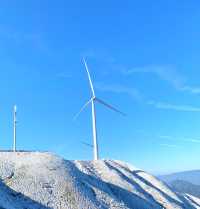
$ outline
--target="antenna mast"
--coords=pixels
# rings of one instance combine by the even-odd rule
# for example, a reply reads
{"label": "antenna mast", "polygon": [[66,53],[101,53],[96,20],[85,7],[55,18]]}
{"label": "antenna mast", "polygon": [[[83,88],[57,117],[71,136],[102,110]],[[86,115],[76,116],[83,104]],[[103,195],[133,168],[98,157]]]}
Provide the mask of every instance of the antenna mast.
{"label": "antenna mast", "polygon": [[16,152],[16,132],[17,118],[17,107],[18,106],[14,105],[14,130],[13,143],[13,152]]}

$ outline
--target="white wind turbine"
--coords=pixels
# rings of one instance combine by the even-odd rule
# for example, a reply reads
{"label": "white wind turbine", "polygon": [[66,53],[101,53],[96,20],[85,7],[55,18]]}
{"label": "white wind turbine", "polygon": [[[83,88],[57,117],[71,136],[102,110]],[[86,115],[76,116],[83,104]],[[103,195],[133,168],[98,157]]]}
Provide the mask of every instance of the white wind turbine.
{"label": "white wind turbine", "polygon": [[99,158],[99,154],[98,143],[97,136],[96,119],[96,111],[95,106],[96,102],[97,102],[116,112],[121,114],[125,116],[125,114],[114,107],[108,104],[102,100],[96,97],[93,85],[89,71],[87,64],[84,58],[83,57],[83,62],[85,66],[87,73],[91,90],[91,99],[87,102],[86,103],[77,114],[74,118],[75,120],[83,110],[91,103],[92,109],[92,119],[93,137],[93,144],[94,160],[98,160]]}

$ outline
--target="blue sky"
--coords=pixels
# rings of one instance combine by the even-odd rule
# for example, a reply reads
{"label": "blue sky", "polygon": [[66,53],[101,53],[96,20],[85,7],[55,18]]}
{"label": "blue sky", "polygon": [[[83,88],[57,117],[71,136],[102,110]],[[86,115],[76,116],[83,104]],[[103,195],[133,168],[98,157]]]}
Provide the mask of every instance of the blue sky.
{"label": "blue sky", "polygon": [[0,54],[1,58],[0,67],[0,145],[1,149],[9,149],[12,145],[12,108],[15,103],[18,107],[18,149],[48,150],[61,155],[68,159],[92,159],[92,151],[90,147],[84,146],[81,142],[92,143],[90,107],[83,112],[77,120],[73,122],[73,117],[90,97],[90,92],[86,73],[81,59],[83,55],[87,60],[95,86],[96,94],[102,99],[126,112],[127,117],[123,117],[98,105],[97,112],[98,133],[101,157],[124,160],[146,170],[156,173],[193,169],[199,169],[200,145],[200,86],[199,75],[200,63],[199,59],[200,51],[199,35],[200,5],[199,1],[146,1],[72,1],[16,1],[1,1],[0,14]]}

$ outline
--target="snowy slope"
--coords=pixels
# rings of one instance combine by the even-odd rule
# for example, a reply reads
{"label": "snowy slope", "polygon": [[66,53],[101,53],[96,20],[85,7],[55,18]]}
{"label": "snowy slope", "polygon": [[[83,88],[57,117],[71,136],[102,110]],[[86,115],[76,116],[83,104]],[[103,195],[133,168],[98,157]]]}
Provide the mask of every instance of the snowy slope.
{"label": "snowy slope", "polygon": [[50,153],[32,152],[21,152],[17,153],[7,152],[0,152],[0,174],[1,178],[0,193],[0,208],[13,209],[19,209],[26,208],[30,209],[35,208],[84,209],[104,209],[111,208],[116,209],[120,208],[126,209],[131,208],[135,209],[184,208],[200,208],[200,200],[192,196],[176,194],[165,185],[154,177],[141,170],[119,161],[104,160],[94,161],[68,161]]}

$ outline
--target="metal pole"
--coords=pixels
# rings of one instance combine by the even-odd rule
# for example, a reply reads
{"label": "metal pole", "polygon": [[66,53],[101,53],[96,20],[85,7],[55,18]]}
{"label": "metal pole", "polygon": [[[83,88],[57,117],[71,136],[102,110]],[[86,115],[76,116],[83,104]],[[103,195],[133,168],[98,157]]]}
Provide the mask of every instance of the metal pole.
{"label": "metal pole", "polygon": [[14,109],[14,132],[13,145],[13,152],[16,152],[16,130],[17,118],[16,120],[17,114],[17,107],[15,104]]}
{"label": "metal pole", "polygon": [[95,106],[94,102],[95,102],[93,98],[91,103],[92,105],[92,119],[93,131],[93,135],[94,151],[94,160],[98,160],[99,159],[98,146],[97,137],[96,122],[96,117]]}

